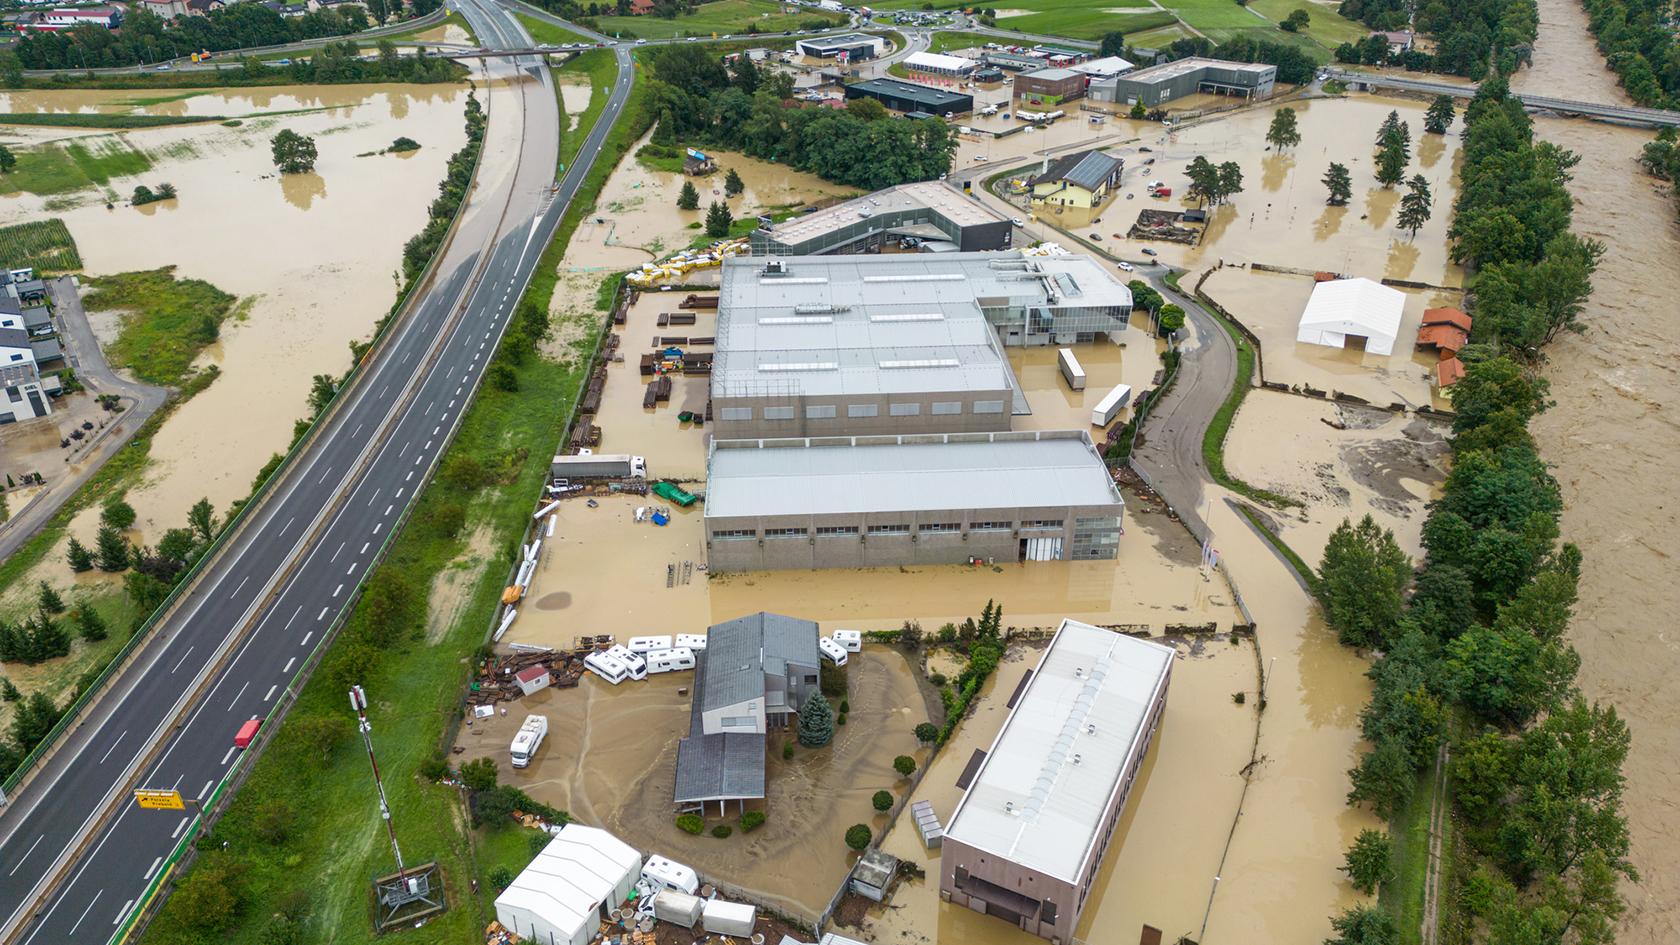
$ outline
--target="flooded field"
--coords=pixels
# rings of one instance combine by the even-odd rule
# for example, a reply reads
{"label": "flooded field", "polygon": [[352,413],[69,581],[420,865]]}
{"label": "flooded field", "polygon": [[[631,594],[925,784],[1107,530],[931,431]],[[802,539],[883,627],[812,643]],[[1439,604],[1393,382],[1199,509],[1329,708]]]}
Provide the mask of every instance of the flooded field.
{"label": "flooded field", "polygon": [[[869,803],[876,790],[904,791],[908,784],[890,766],[900,753],[926,759],[911,730],[928,718],[912,672],[899,651],[871,644],[848,661],[850,714],[829,747],[797,751],[792,760],[782,759],[782,745],[792,734],[778,729],[770,733],[766,800],[747,805],[768,814],[767,823],[748,834],[738,832],[739,811],[732,806],[726,819],[714,807],[707,815],[707,834],[692,836],[674,826],[673,792],[678,741],[689,733],[692,672],[662,674],[615,687],[588,673],[576,689],[547,689],[510,707],[507,713],[463,727],[457,743],[467,749],[461,760],[487,756],[497,759],[503,781],[588,823],[601,825],[631,845],[671,857],[709,875],[757,892],[762,898],[810,916],[821,912],[857,857],[841,840],[847,826],[863,822],[878,831],[886,820]],[[529,768],[512,769],[508,745],[526,713],[548,715],[551,735]],[[720,840],[708,835],[712,825],[734,824],[736,835]]]}
{"label": "flooded field", "polygon": [[[242,118],[272,112],[293,112],[318,109],[362,109],[357,118],[366,122],[379,107],[387,108],[392,118],[405,118],[410,104],[442,97],[452,98],[459,92],[456,85],[356,84],[349,85],[271,86],[248,88],[103,90],[91,89],[36,90],[0,92],[0,111],[22,113],[92,113],[179,117],[213,117]],[[71,133],[80,129],[52,129]]]}
{"label": "flooded field", "polygon": [[[1675,842],[1680,795],[1680,691],[1671,683],[1680,666],[1680,639],[1666,622],[1680,605],[1680,593],[1662,537],[1673,531],[1680,506],[1680,487],[1674,476],[1680,432],[1673,406],[1680,352],[1674,311],[1662,302],[1680,295],[1680,241],[1670,187],[1644,175],[1635,158],[1652,131],[1538,117],[1535,134],[1581,155],[1570,189],[1575,199],[1574,230],[1608,245],[1583,319],[1591,326],[1585,334],[1565,334],[1546,350],[1555,405],[1532,424],[1543,458],[1553,465],[1565,499],[1561,538],[1578,543],[1586,559],[1570,639],[1583,658],[1578,681],[1588,698],[1612,702],[1628,722],[1634,740],[1623,770],[1628,782],[1624,799],[1640,883],[1622,883],[1629,905],[1619,942],[1664,943],[1680,939],[1680,845]],[[1512,78],[1513,90],[1533,90],[1611,104],[1629,104],[1586,29],[1586,13],[1567,0],[1540,0],[1541,30],[1533,67]]]}
{"label": "flooded field", "polygon": [[1431,290],[1401,289],[1407,296],[1398,335],[1389,356],[1368,352],[1360,345],[1338,348],[1296,341],[1301,316],[1314,290],[1312,276],[1256,271],[1227,265],[1211,273],[1202,285],[1203,291],[1235,316],[1261,339],[1265,381],[1355,395],[1383,407],[1393,403],[1451,410],[1451,401],[1436,388],[1434,369],[1440,358],[1435,348],[1417,348],[1414,343],[1426,308],[1461,306],[1461,293]]}
{"label": "flooded field", "polygon": [[[145,484],[128,495],[139,516],[139,539],[150,543],[164,529],[181,525],[191,504],[207,495],[220,511],[249,491],[253,477],[272,453],[287,448],[295,420],[305,415],[310,378],[317,373],[343,374],[351,365],[348,341],[366,338],[396,297],[402,243],[425,225],[427,208],[450,155],[466,140],[461,120],[467,90],[459,85],[223,89],[160,106],[251,114],[259,108],[319,108],[279,118],[256,115],[234,129],[215,124],[127,131],[121,138],[151,157],[154,167],[134,179],[112,180],[110,190],[123,194],[139,183],[173,182],[182,196],[136,209],[120,205],[108,211],[96,193],[84,191],[82,206],[51,211],[64,217],[90,273],[112,273],[176,265],[179,278],[200,278],[250,301],[243,314],[229,320],[198,363],[220,365],[222,378],[175,414],[155,438]],[[283,126],[317,138],[319,157],[314,173],[279,177],[273,172],[267,140]],[[27,194],[0,199],[0,224],[42,216],[45,200]],[[423,148],[400,155],[376,155],[400,135],[415,139]],[[77,93],[12,93],[51,96]]]}
{"label": "flooded field", "polygon": [[[673,375],[674,388],[670,400],[650,409],[642,406],[646,387],[653,378],[640,375],[639,356],[654,350],[654,337],[699,337],[716,335],[716,311],[695,311],[696,325],[658,328],[659,314],[679,311],[677,304],[687,293],[647,292],[627,312],[626,324],[614,329],[621,335],[622,362],[610,364],[601,410],[595,422],[603,429],[600,451],[648,456],[652,476],[704,480],[706,469],[706,453],[710,440],[708,427],[678,421],[678,414],[686,410],[704,415],[711,378]],[[695,350],[712,350],[707,345]]]}

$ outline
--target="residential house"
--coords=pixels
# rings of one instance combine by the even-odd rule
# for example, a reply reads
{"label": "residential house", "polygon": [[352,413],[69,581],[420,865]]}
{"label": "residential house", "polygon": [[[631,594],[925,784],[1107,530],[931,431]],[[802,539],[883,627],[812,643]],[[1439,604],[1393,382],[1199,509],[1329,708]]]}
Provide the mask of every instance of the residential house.
{"label": "residential house", "polygon": [[166,20],[170,20],[180,16],[187,15],[187,0],[136,0],[138,9],[142,9]]}
{"label": "residential house", "polygon": [[1395,56],[1413,49],[1415,44],[1415,34],[1408,31],[1373,31],[1369,36],[1383,36],[1388,43],[1390,56]]}
{"label": "residential house", "polygon": [[83,23],[89,23],[109,29],[114,29],[121,23],[122,11],[114,7],[93,7],[91,8],[56,8],[46,12],[31,28],[43,31],[55,31],[66,30]]}
{"label": "residential house", "polygon": [[655,5],[653,0],[631,0],[630,5],[631,15],[637,16],[649,14],[653,11]]}
{"label": "residential house", "polygon": [[15,422],[48,415],[51,409],[37,369],[34,349],[26,332],[21,328],[0,328],[0,387],[4,388],[4,397],[0,397],[0,424]]}
{"label": "residential house", "polygon": [[1036,203],[1087,208],[1094,208],[1101,205],[1119,183],[1123,167],[1123,160],[1093,149],[1072,153],[1050,163],[1043,173],[1032,180],[1033,195],[1032,200]]}

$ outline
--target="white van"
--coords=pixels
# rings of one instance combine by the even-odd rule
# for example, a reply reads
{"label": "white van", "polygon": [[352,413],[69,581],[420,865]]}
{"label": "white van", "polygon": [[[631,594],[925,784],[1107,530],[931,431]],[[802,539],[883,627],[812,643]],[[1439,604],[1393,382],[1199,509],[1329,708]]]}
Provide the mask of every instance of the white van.
{"label": "white van", "polygon": [[630,677],[630,672],[628,667],[624,662],[605,652],[596,652],[586,656],[584,662],[585,668],[594,673],[613,685],[617,685]]}
{"label": "white van", "polygon": [[685,648],[695,651],[705,650],[707,645],[707,636],[703,634],[677,634],[675,641],[675,645],[680,648]]}
{"label": "white van", "polygon": [[673,647],[673,638],[669,636],[643,636],[641,637],[632,637],[628,642],[628,649],[634,653],[645,654],[659,650],[667,650]]}
{"label": "white van", "polygon": [[685,647],[653,651],[647,655],[647,673],[652,674],[695,669],[695,658],[693,652]]}
{"label": "white van", "polygon": [[633,652],[622,645],[616,644],[607,650],[606,654],[620,661],[626,668],[632,680],[645,680],[647,676],[646,661],[642,655]]}
{"label": "white van", "polygon": [[846,665],[848,658],[847,650],[832,639],[824,637],[819,639],[819,648],[821,656],[829,660],[837,666],[842,666]]}
{"label": "white van", "polygon": [[849,652],[861,652],[862,632],[853,630],[837,629],[832,634],[833,641]]}
{"label": "white van", "polygon": [[695,895],[699,888],[698,876],[692,868],[658,855],[651,855],[642,868],[642,877],[660,886],[690,895]]}

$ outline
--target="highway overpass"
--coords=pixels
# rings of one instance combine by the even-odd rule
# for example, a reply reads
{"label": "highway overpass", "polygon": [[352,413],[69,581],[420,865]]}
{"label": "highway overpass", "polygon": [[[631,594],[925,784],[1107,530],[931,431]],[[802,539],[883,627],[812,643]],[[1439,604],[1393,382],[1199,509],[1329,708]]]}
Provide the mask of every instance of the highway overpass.
{"label": "highway overpass", "polygon": [[[1680,127],[1680,112],[1629,106],[1606,105],[1521,93],[1512,94],[1530,108],[1555,112],[1566,117],[1584,116],[1615,123],[1667,127]],[[1477,84],[1447,82],[1403,76],[1395,76],[1330,68],[1328,77],[1343,82],[1357,82],[1369,86],[1433,94],[1446,94],[1465,99],[1473,97],[1479,88]]]}

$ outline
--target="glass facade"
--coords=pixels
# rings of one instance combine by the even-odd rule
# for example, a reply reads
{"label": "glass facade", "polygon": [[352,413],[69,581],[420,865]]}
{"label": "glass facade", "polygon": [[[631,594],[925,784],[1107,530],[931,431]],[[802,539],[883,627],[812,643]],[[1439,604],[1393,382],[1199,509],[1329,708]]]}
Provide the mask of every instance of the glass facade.
{"label": "glass facade", "polygon": [[1071,560],[1111,560],[1116,558],[1120,537],[1122,533],[1120,517],[1076,517],[1071,550]]}

